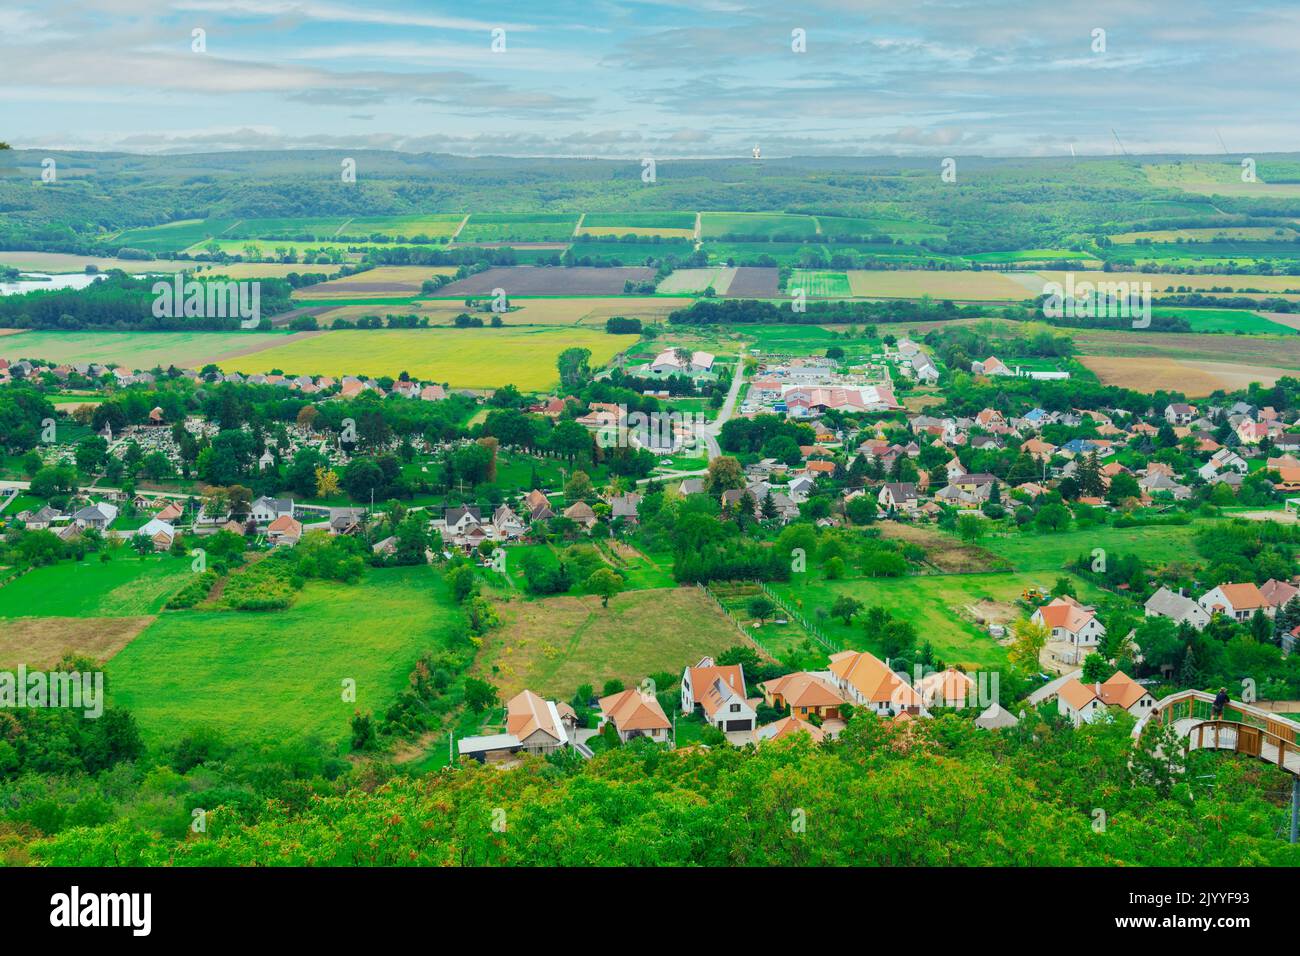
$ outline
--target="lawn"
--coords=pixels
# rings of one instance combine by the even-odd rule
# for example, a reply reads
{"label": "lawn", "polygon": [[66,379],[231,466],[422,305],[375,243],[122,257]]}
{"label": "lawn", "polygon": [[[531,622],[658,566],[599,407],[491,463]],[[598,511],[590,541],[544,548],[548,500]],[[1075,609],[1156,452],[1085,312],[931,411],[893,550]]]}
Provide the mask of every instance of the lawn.
{"label": "lawn", "polygon": [[497,604],[504,625],[487,636],[479,658],[478,675],[496,684],[504,700],[526,687],[543,696],[568,700],[581,683],[600,687],[607,679],[618,678],[631,687],[653,672],[675,672],[707,655],[714,655],[742,640],[733,626],[698,588],[676,588],[625,592],[612,598],[606,609],[595,596],[561,596],[530,601],[513,600]]}
{"label": "lawn", "polygon": [[[233,737],[290,739],[316,733],[329,740],[344,740],[353,711],[379,713],[401,689],[421,652],[440,648],[456,615],[439,577],[427,567],[369,570],[360,585],[309,581],[288,610],[264,613],[195,610],[167,612],[112,661],[109,681],[112,704],[131,710],[147,740],[173,739],[190,727],[207,724]],[[342,700],[343,680],[356,681],[356,703]]]}
{"label": "lawn", "polygon": [[1018,571],[1057,572],[1081,555],[1090,555],[1094,549],[1100,548],[1113,555],[1137,553],[1149,564],[1197,560],[1192,541],[1199,528],[1197,524],[1120,528],[1103,526],[1059,533],[1015,533],[1008,536],[990,536],[979,541],[982,547],[1008,559]]}
{"label": "lawn", "polygon": [[589,348],[592,368],[599,368],[629,343],[629,339],[586,328],[543,328],[507,329],[339,330],[295,340],[221,362],[223,370],[253,374],[280,367],[286,374],[395,376],[403,370],[420,379],[449,383],[455,387],[491,389],[510,383],[525,391],[545,391],[559,380],[555,360],[567,347]]}
{"label": "lawn", "polygon": [[[773,587],[795,609],[811,618],[818,607],[829,609],[838,595],[849,595],[869,606],[881,606],[916,626],[920,642],[929,641],[936,656],[948,664],[960,664],[969,668],[998,667],[1006,662],[1006,651],[984,631],[959,615],[964,606],[987,602],[1010,608],[1027,586],[1040,584],[1041,575],[1005,573],[926,575],[897,578],[861,578],[827,581],[809,573],[805,579]],[[827,636],[849,647],[882,654],[881,646],[857,623],[847,627],[839,619],[827,618],[821,625]],[[1082,600],[1096,596],[1096,591],[1082,581],[1075,581]]]}
{"label": "lawn", "polygon": [[34,569],[0,588],[0,618],[29,617],[118,617],[154,614],[160,611],[166,600],[186,583],[191,572],[189,558],[177,558],[166,555],[150,555],[142,559],[130,548],[122,548],[114,552],[111,560],[102,563],[93,553],[83,561],[64,561]]}

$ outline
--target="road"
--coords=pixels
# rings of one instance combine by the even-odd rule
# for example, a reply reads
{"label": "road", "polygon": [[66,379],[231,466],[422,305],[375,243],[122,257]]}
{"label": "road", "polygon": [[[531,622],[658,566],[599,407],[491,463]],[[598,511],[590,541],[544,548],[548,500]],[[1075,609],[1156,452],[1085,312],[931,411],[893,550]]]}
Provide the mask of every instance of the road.
{"label": "road", "polygon": [[704,439],[709,460],[719,456],[721,452],[717,439],[723,426],[733,415],[744,380],[744,357],[743,352],[738,358],[728,394],[716,418],[698,431]]}

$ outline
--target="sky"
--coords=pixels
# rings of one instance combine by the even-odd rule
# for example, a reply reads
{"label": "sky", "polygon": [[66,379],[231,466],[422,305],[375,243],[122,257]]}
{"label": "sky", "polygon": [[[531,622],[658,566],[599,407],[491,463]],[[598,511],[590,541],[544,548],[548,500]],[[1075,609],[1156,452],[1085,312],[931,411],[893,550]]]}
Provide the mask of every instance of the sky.
{"label": "sky", "polygon": [[0,138],[16,148],[119,150],[156,153],[269,148],[380,148],[457,154],[671,159],[747,155],[756,144],[766,155],[1024,155],[1111,154],[1118,136],[1130,153],[1262,153],[1295,150],[1300,81],[1300,5],[1293,2],[986,0],[819,0],[798,3],[738,0],[439,2],[397,0],[5,0],[0,11]]}

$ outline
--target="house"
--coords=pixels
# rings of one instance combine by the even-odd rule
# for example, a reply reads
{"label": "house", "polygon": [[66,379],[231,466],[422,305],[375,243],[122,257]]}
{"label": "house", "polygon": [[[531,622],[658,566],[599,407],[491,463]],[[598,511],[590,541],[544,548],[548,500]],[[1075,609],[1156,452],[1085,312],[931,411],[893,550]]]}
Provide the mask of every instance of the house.
{"label": "house", "polygon": [[338,535],[345,535],[354,534],[360,530],[361,524],[366,514],[365,509],[355,508],[331,508],[329,512],[329,529],[331,534]]}
{"label": "house", "polygon": [[303,524],[288,513],[273,520],[267,528],[268,541],[274,546],[295,546],[303,535]]}
{"label": "house", "polygon": [[613,723],[621,741],[625,742],[640,737],[645,737],[658,742],[668,742],[672,727],[671,723],[654,695],[633,688],[599,699],[602,723],[608,721]]}
{"label": "house", "polygon": [[828,677],[814,673],[797,672],[759,684],[767,706],[777,708],[789,708],[791,715],[803,721],[814,715],[820,719],[840,719],[840,706],[847,702],[844,696]]}
{"label": "house", "polygon": [[28,530],[44,530],[49,528],[54,522],[63,520],[66,516],[54,508],[46,505],[35,512],[26,511],[19,514],[18,519],[23,521]]}
{"label": "house", "polygon": [[869,707],[879,715],[892,715],[903,711],[918,714],[923,712],[923,701],[913,688],[891,671],[884,663],[870,653],[847,650],[831,655],[829,670],[835,685],[854,706]]}
{"label": "house", "polygon": [[1006,728],[1018,725],[1018,718],[1006,711],[1000,704],[993,703],[974,720],[975,725],[984,729],[993,730]]}
{"label": "house", "polygon": [[493,513],[492,524],[498,535],[508,539],[518,538],[526,531],[526,525],[508,505],[503,504]]}
{"label": "house", "polygon": [[593,509],[584,501],[577,501],[563,511],[563,515],[576,523],[585,530],[590,530],[597,522],[597,517]]}
{"label": "house", "polygon": [[445,400],[447,396],[443,386],[438,384],[432,384],[424,387],[419,393],[419,399],[426,401],[438,401]]}
{"label": "house", "polygon": [[524,690],[508,701],[506,709],[506,733],[464,738],[457,743],[460,756],[469,756],[481,763],[498,763],[508,760],[518,753],[545,754],[573,744],[566,723],[555,702],[544,700],[530,690]]}
{"label": "house", "polygon": [[1178,624],[1186,623],[1200,630],[1210,622],[1210,614],[1194,600],[1162,586],[1144,604],[1145,617],[1166,617]]}
{"label": "house", "polygon": [[524,509],[530,512],[540,506],[549,506],[549,499],[542,491],[535,489],[525,495],[523,501]]}
{"label": "house", "polygon": [[1289,582],[1270,579],[1258,587],[1268,607],[1272,608],[1274,613],[1286,605],[1300,593],[1300,589]]}
{"label": "house", "polygon": [[717,666],[710,657],[704,657],[696,666],[685,668],[681,683],[681,704],[683,713],[688,714],[699,708],[707,722],[725,732],[752,732],[756,726],[756,711],[746,698],[743,670],[740,665]]}
{"label": "house", "polygon": [[262,497],[254,501],[250,510],[251,519],[260,524],[268,524],[285,515],[292,517],[294,513],[294,503],[292,499],[281,499]]}
{"label": "house", "polygon": [[154,550],[159,551],[164,551],[170,548],[176,536],[176,532],[173,526],[157,518],[153,518],[135,531],[135,537],[145,536],[151,540]]}
{"label": "house", "polygon": [[972,363],[971,370],[972,374],[982,374],[992,376],[1009,376],[1013,375],[1012,371],[1002,362],[994,356],[991,356],[982,362],[976,361]]}
{"label": "house", "polygon": [[1275,611],[1267,602],[1257,586],[1253,583],[1225,583],[1213,588],[1198,599],[1200,606],[1211,615],[1221,613],[1238,621],[1248,620],[1258,611],[1263,611],[1271,616]]}
{"label": "house", "polygon": [[457,537],[465,535],[469,530],[482,524],[480,509],[476,506],[460,506],[446,509],[444,518],[447,533]]}
{"label": "house", "polygon": [[715,358],[712,354],[701,351],[694,351],[689,357],[679,354],[679,349],[669,348],[660,352],[647,368],[652,375],[662,377],[677,375],[697,376],[712,373]]}
{"label": "house", "polygon": [[1064,683],[1057,693],[1058,713],[1071,719],[1075,726],[1094,721],[1110,707],[1118,707],[1139,718],[1152,711],[1156,703],[1151,694],[1135,681],[1122,672],[1118,672],[1102,684],[1083,684],[1075,676]]}
{"label": "house", "polygon": [[761,744],[769,741],[783,739],[801,734],[806,734],[811,737],[814,742],[820,742],[825,739],[826,733],[823,729],[805,721],[793,716],[786,716],[768,724],[758,727],[754,734],[754,743]]}
{"label": "house", "polygon": [[184,512],[183,508],[179,505],[173,502],[168,502],[164,507],[157,512],[155,516],[160,520],[168,522],[174,522],[183,516]]}
{"label": "house", "polygon": [[944,706],[961,708],[974,704],[977,698],[975,681],[967,674],[954,668],[950,667],[944,671],[931,673],[917,682],[916,688],[927,708],[934,706]]}
{"label": "house", "polygon": [[72,520],[77,528],[93,528],[100,531],[106,530],[118,516],[119,510],[115,505],[100,502],[80,509],[73,514]]}
{"label": "house", "polygon": [[1198,415],[1195,407],[1185,403],[1170,403],[1164,410],[1164,419],[1171,425],[1188,425]]}
{"label": "house", "polygon": [[630,524],[637,524],[639,507],[642,496],[636,493],[628,493],[623,495],[612,497],[609,501],[612,519],[621,519]]}
{"label": "house", "polygon": [[1031,618],[1034,623],[1048,627],[1052,640],[1063,642],[1073,648],[1095,647],[1105,632],[1105,628],[1097,617],[1094,608],[1085,606],[1067,595],[1052,599],[1050,603],[1035,610]]}
{"label": "house", "polygon": [[915,483],[887,483],[883,485],[878,495],[878,504],[886,510],[893,509],[899,510],[912,511],[916,509],[920,500],[917,492]]}

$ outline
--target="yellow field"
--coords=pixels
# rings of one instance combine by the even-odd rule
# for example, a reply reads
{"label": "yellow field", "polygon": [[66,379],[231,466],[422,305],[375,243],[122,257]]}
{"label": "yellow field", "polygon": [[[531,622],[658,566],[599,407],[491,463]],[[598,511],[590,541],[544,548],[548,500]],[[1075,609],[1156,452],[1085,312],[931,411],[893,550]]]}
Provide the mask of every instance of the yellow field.
{"label": "yellow field", "polygon": [[[1220,288],[1280,293],[1289,290],[1300,290],[1300,276],[1219,275],[1209,274],[1169,274],[1165,273],[1080,271],[1073,273],[1076,285],[1082,281],[1097,282],[1150,282],[1154,293],[1163,292],[1171,287],[1175,289],[1182,287],[1198,291]],[[1064,285],[1067,273],[1062,271],[1042,271],[1034,273],[1044,281],[1055,281]]]}
{"label": "yellow field", "polygon": [[293,294],[294,299],[322,300],[335,299],[388,298],[419,294],[424,281],[439,275],[454,275],[456,268],[449,266],[390,266],[377,267],[363,272],[296,290]]}
{"label": "yellow field", "polygon": [[1103,384],[1123,387],[1145,392],[1161,390],[1180,391],[1190,397],[1206,396],[1220,389],[1231,390],[1244,388],[1254,381],[1270,388],[1281,376],[1295,375],[1295,371],[1281,368],[1162,357],[1123,357],[1088,355],[1078,359],[1096,374]]}
{"label": "yellow field", "polygon": [[344,330],[305,335],[292,341],[220,361],[222,369],[251,375],[278,367],[287,374],[397,376],[402,370],[422,379],[448,383],[454,387],[489,389],[512,383],[523,391],[545,391],[558,381],[555,359],[567,347],[589,348],[593,369],[607,363],[620,349],[630,344],[631,336],[615,336],[583,328],[505,329]]}
{"label": "yellow field", "polygon": [[1242,168],[1239,164],[1230,162],[1218,163],[1201,162],[1145,165],[1141,169],[1153,185],[1169,187],[1196,194],[1253,197],[1289,197],[1300,196],[1300,184],[1287,183],[1271,184],[1258,180],[1254,182],[1242,182],[1241,177]]}
{"label": "yellow field", "polygon": [[929,295],[937,299],[954,299],[984,301],[1017,301],[1034,297],[1036,293],[1007,274],[990,271],[887,270],[851,270],[847,273],[852,294],[856,296],[903,297],[908,298]]}
{"label": "yellow field", "polygon": [[1180,240],[1187,242],[1233,241],[1237,240],[1252,241],[1289,241],[1295,238],[1295,230],[1282,227],[1226,227],[1222,228],[1194,228],[1131,232],[1113,235],[1110,239],[1117,244],[1130,244],[1143,240],[1149,240],[1153,242],[1176,242]]}

